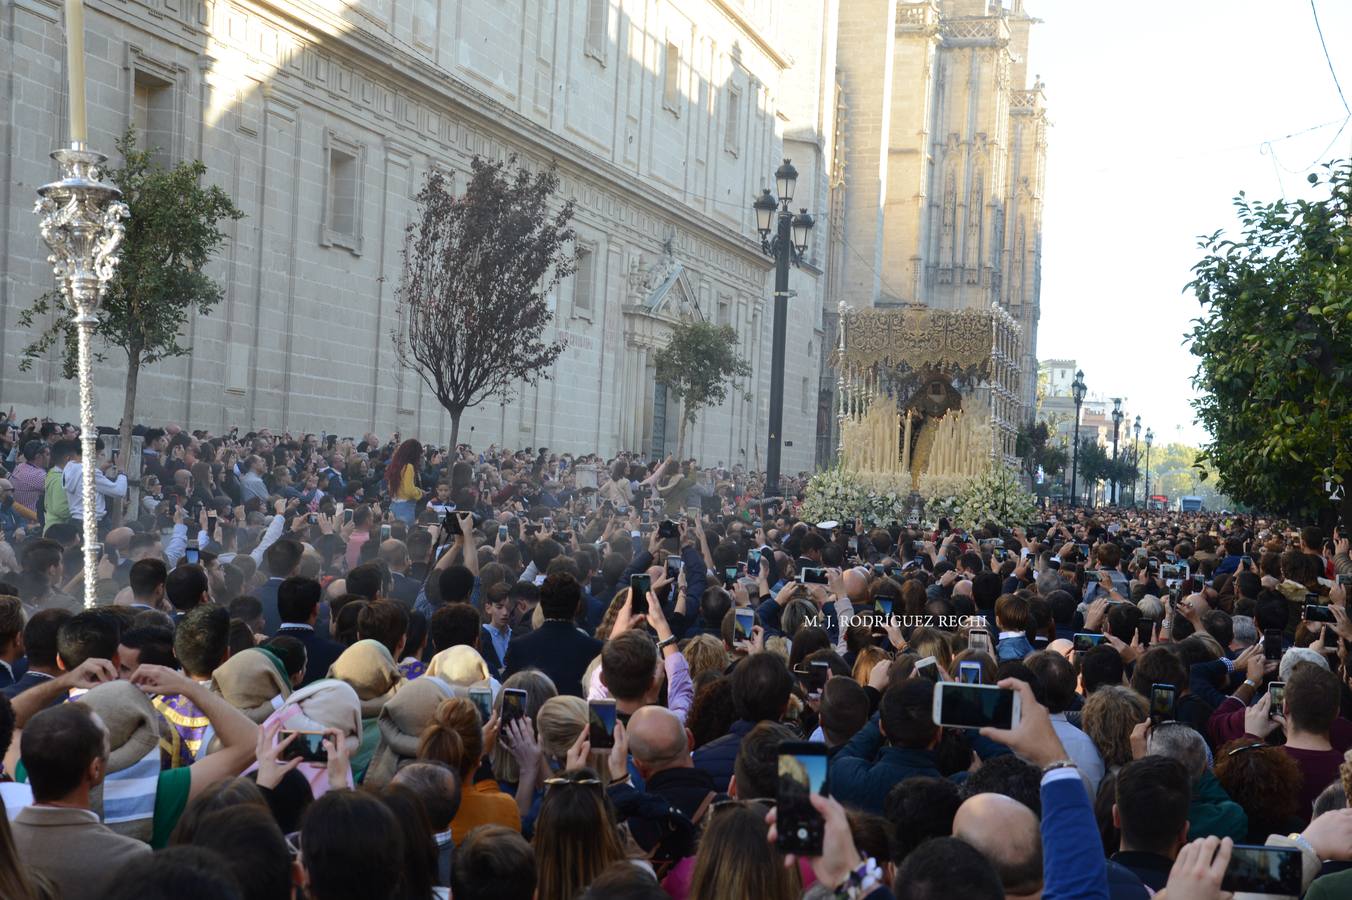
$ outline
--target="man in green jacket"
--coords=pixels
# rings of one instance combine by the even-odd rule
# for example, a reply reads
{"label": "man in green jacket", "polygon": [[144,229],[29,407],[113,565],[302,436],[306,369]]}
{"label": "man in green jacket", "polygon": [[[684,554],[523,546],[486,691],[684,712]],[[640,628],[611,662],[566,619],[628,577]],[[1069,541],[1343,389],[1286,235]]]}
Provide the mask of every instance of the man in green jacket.
{"label": "man in green jacket", "polygon": [[44,532],[55,524],[71,521],[71,514],[63,483],[63,468],[68,461],[80,452],[79,441],[64,439],[55,442],[51,449],[51,466],[46,475],[44,485]]}

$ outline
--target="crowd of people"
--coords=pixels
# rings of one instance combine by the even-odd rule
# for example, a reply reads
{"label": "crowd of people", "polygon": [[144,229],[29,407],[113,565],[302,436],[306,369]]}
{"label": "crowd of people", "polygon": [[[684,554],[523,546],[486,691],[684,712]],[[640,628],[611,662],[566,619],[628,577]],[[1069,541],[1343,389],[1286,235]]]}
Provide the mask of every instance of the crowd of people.
{"label": "crowd of people", "polygon": [[[79,436],[69,426],[11,416],[0,425],[0,800],[0,897],[17,899],[478,900],[817,898],[1217,898],[1236,890],[1327,900],[1352,895],[1352,704],[1349,540],[1263,516],[1047,507],[1028,523],[801,522],[795,481],[768,499],[755,472],[687,461],[421,445],[417,440],[137,428],[145,450],[128,472],[101,445],[95,511],[83,509]],[[1000,687],[1021,712],[979,728],[940,724],[935,697],[955,682]],[[825,759],[822,781],[787,803],[790,751]],[[86,609],[81,534],[86,513],[98,517],[96,605]]]}

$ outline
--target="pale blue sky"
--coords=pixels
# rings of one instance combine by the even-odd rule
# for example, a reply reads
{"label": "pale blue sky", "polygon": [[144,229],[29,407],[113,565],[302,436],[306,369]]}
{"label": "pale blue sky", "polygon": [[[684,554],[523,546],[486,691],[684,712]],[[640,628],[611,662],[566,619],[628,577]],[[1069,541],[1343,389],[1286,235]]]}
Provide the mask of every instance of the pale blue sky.
{"label": "pale blue sky", "polygon": [[[1160,442],[1204,440],[1188,403],[1195,360],[1180,341],[1200,307],[1183,289],[1199,256],[1196,236],[1237,225],[1230,200],[1239,191],[1266,200],[1310,195],[1306,177],[1314,161],[1352,156],[1352,124],[1329,146],[1347,114],[1324,59],[1308,0],[1145,0],[1112,4],[1098,0],[1025,0],[1029,13],[1045,20],[1033,30],[1029,72],[1043,77],[1051,121],[1045,201],[1039,358],[1068,357],[1078,360],[1092,394],[1127,396],[1126,407],[1153,428]],[[1352,0],[1315,0],[1329,53],[1345,94],[1352,104]],[[1329,122],[1330,126],[1286,137]]]}

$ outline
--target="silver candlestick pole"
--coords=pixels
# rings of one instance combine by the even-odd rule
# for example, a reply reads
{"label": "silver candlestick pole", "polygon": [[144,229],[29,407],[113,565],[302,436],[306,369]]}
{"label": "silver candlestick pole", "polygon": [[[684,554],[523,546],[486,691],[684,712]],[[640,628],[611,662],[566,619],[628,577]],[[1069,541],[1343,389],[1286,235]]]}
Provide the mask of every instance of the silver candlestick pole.
{"label": "silver candlestick pole", "polygon": [[120,260],[117,251],[124,237],[124,220],[130,214],[118,188],[102,180],[102,167],[107,157],[77,142],[51,154],[60,167],[61,179],[39,188],[34,212],[39,216],[40,234],[53,253],[49,257],[59,289],[72,313],[77,335],[82,469],[84,576],[84,606],[95,607],[98,547],[95,483],[97,458],[93,403],[91,343],[100,302]]}

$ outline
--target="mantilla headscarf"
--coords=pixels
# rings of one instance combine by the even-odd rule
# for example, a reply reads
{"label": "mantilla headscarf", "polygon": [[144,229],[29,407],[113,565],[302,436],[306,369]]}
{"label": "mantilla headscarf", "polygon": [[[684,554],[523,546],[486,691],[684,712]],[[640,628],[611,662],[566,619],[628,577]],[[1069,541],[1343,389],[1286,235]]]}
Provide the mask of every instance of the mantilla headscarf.
{"label": "mantilla headscarf", "polygon": [[377,720],[379,742],[364,779],[364,784],[379,787],[389,782],[401,761],[415,757],[420,736],[423,729],[431,720],[438,706],[445,700],[453,696],[468,697],[467,689],[449,685],[437,677],[425,676],[408,683],[383,707]]}
{"label": "mantilla headscarf", "polygon": [[256,723],[261,723],[285,702],[291,693],[291,685],[283,662],[268,649],[254,647],[234,654],[212,673],[211,688]]}
{"label": "mantilla headscarf", "polygon": [[104,780],[91,794],[91,807],[112,831],[149,843],[152,837],[155,802],[160,772],[159,727],[160,717],[145,694],[127,681],[119,680],[101,684],[83,694],[77,701],[84,704],[101,719],[108,731],[110,751]]}
{"label": "mantilla headscarf", "polygon": [[482,656],[473,648],[467,645],[456,645],[440,652],[433,657],[429,664],[426,675],[440,678],[450,684],[468,687],[488,681],[491,676],[487,665]]}
{"label": "mantilla headscarf", "polygon": [[[336,728],[343,734],[350,754],[356,754],[362,742],[363,730],[361,714],[361,703],[354,689],[345,682],[324,678],[294,692],[280,708],[265,720],[264,729],[278,721],[283,731],[301,731],[320,732]],[[297,768],[307,779],[315,798],[322,796],[329,788],[327,768],[324,764],[302,762]],[[257,769],[256,763],[248,771]]]}
{"label": "mantilla headscarf", "polygon": [[407,682],[399,670],[389,650],[378,641],[368,639],[358,641],[346,649],[329,669],[329,677],[339,679],[352,686],[360,699],[364,730],[360,748],[352,758],[353,777],[363,778],[374,754],[379,736],[376,719],[386,704]]}

